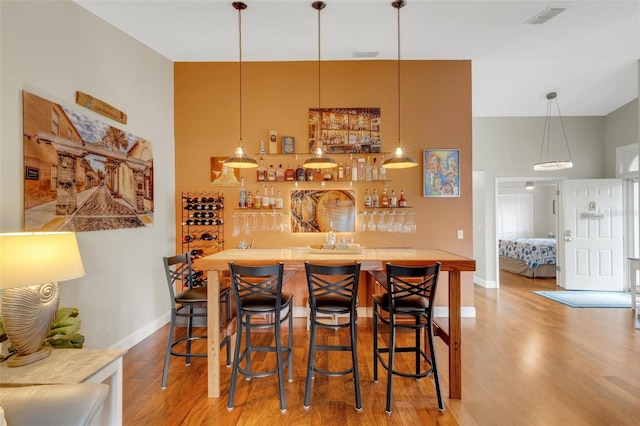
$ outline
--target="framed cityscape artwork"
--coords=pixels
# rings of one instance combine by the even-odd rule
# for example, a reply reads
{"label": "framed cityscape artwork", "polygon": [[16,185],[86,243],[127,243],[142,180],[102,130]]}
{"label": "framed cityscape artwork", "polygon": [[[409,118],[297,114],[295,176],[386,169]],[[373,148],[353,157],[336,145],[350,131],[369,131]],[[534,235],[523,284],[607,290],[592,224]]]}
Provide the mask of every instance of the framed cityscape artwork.
{"label": "framed cityscape artwork", "polygon": [[76,232],[145,227],[152,226],[154,221],[154,181],[153,154],[151,142],[104,122],[79,114],[74,110],[23,90],[24,204],[24,231],[71,231]]}
{"label": "framed cityscape artwork", "polygon": [[459,154],[459,149],[425,149],[423,155],[423,197],[460,197]]}

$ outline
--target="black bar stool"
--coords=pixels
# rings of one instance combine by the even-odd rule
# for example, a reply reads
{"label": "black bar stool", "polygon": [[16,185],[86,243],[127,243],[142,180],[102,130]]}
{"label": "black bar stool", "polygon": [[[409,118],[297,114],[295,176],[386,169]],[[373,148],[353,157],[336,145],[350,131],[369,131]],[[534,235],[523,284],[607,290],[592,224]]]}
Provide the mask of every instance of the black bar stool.
{"label": "black bar stool", "polygon": [[[229,265],[232,289],[236,305],[238,324],[237,336],[233,363],[228,407],[229,411],[233,410],[237,378],[237,374],[241,373],[249,380],[253,377],[263,377],[278,373],[281,411],[286,413],[286,403],[284,385],[284,368],[288,365],[289,381],[293,381],[293,294],[282,292],[284,263],[262,266],[242,266],[230,261]],[[277,359],[275,370],[255,372],[251,368],[251,356],[253,352],[275,352]],[[263,328],[273,328],[275,336],[275,346],[260,346],[251,344],[251,330]],[[288,320],[289,329],[287,346],[283,347],[281,340],[281,324]],[[264,322],[252,323],[252,317],[264,317]],[[242,336],[245,331],[245,348],[241,353]],[[246,368],[239,366],[244,359]],[[281,356],[286,356],[286,362]]]}
{"label": "black bar stool", "polygon": [[[192,268],[190,253],[186,253],[164,258],[163,259],[171,303],[171,316],[169,333],[161,385],[161,389],[166,389],[170,359],[171,356],[185,357],[185,365],[190,365],[191,357],[203,358],[209,355],[205,352],[192,352],[191,348],[193,340],[206,339],[206,335],[193,335],[193,318],[207,318],[207,286],[196,286],[196,278]],[[220,302],[224,307],[224,316],[220,315],[224,326],[230,321],[229,287],[220,290]],[[176,322],[178,317],[183,317],[187,319],[187,332],[186,337],[175,339]],[[227,366],[230,366],[231,355],[230,340],[229,336],[225,336],[221,343],[221,347],[226,346]],[[175,346],[182,345],[186,346],[183,351],[178,350]]]}
{"label": "black bar stool", "polygon": [[[432,316],[437,282],[440,269],[440,263],[424,266],[402,266],[386,263],[386,281],[387,293],[373,295],[374,380],[378,382],[378,360],[388,372],[387,383],[386,412],[391,415],[392,393],[392,376],[396,375],[410,378],[419,379],[433,374],[435,383],[439,411],[444,411],[444,404],[440,388],[434,344]],[[394,361],[395,354],[405,352],[415,353],[415,372],[406,372],[395,370]],[[415,345],[402,347],[396,346],[396,329],[406,329],[415,331]],[[380,348],[378,342],[378,323],[387,325],[389,329],[389,347]],[[430,352],[428,355],[421,347],[420,334],[424,329],[427,333]],[[384,352],[388,354],[387,363],[383,356]],[[427,367],[426,371],[421,369],[424,363]]]}
{"label": "black bar stool", "polygon": [[[311,332],[304,404],[305,409],[309,409],[311,396],[311,381],[316,373],[328,376],[339,376],[353,374],[355,392],[356,410],[361,411],[362,407],[357,352],[357,297],[360,269],[360,262],[344,265],[325,265],[313,264],[307,261],[305,265],[309,293],[310,327]],[[319,368],[315,363],[315,357],[316,351],[351,351],[352,367],[341,371],[330,371]],[[340,330],[349,327],[350,344],[346,346],[336,345],[320,345],[316,343],[318,329]],[[338,315],[348,315],[348,322],[342,324],[335,322],[329,323],[321,322],[318,318],[318,314],[334,318]]]}

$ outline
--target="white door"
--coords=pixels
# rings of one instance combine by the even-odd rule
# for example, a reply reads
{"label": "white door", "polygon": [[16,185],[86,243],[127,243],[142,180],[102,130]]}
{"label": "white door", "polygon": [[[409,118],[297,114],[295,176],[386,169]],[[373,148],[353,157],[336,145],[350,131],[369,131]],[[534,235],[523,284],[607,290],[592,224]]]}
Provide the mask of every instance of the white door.
{"label": "white door", "polygon": [[561,206],[559,228],[561,233],[558,237],[558,264],[560,268],[558,275],[558,284],[569,290],[600,290],[623,291],[623,224],[622,179],[601,179],[599,180],[565,180],[560,182],[560,194],[559,198]]}

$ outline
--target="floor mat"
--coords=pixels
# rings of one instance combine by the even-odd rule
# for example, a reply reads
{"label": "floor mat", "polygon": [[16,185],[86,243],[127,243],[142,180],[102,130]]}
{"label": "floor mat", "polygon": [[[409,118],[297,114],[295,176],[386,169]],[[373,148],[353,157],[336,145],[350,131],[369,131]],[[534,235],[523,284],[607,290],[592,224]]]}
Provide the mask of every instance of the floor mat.
{"label": "floor mat", "polygon": [[571,291],[533,291],[539,295],[575,308],[631,308],[631,298],[630,294],[622,292],[594,291],[580,290],[575,290]]}

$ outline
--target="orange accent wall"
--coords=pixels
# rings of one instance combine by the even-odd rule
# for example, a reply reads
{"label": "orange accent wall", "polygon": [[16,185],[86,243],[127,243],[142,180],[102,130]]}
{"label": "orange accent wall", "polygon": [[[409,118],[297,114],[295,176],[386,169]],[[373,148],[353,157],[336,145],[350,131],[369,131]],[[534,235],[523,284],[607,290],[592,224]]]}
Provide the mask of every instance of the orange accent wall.
{"label": "orange accent wall", "polygon": [[[348,235],[365,246],[435,247],[465,256],[472,257],[472,140],[471,61],[401,61],[401,138],[405,151],[420,162],[419,168],[387,171],[388,189],[404,190],[408,203],[416,214],[417,234],[393,234],[373,232],[357,232]],[[181,251],[181,228],[180,192],[222,190],[225,197],[225,247],[237,248],[240,238],[232,238],[232,216],[238,201],[238,186],[212,187],[210,183],[210,156],[226,157],[232,154],[240,136],[239,63],[175,63],[175,121],[176,225],[177,251]],[[296,152],[304,152],[308,142],[308,108],[318,108],[318,62],[243,62],[242,67],[242,137],[247,152],[257,159],[261,139],[268,146],[269,130],[278,130],[278,144],[282,135],[296,136]],[[321,107],[381,107],[382,151],[393,152],[398,135],[397,61],[328,61],[321,64]],[[448,148],[460,150],[460,198],[423,198],[423,149]],[[303,234],[256,232],[249,237],[259,247],[300,246],[324,241],[324,234]],[[266,156],[264,164],[301,164],[307,155]],[[466,272],[463,276],[462,306],[473,306],[472,274]],[[241,171],[248,190],[259,189],[255,176],[255,169]],[[354,183],[360,211],[365,188],[376,187],[374,183]],[[275,182],[274,187],[285,195],[285,211],[288,207],[286,197],[293,184]],[[446,304],[446,291],[440,287],[438,305]],[[463,230],[465,239],[457,240],[457,230]],[[335,156],[337,161],[345,161],[349,156]]]}

